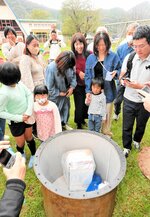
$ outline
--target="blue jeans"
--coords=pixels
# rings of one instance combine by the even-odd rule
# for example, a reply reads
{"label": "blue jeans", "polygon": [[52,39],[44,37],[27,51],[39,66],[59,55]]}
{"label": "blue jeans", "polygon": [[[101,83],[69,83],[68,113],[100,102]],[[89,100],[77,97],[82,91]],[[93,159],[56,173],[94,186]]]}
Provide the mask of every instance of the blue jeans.
{"label": "blue jeans", "polygon": [[88,117],[88,129],[92,131],[100,132],[101,124],[102,120],[102,116],[101,115],[93,114],[89,114]]}
{"label": "blue jeans", "polygon": [[5,130],[5,119],[1,119],[0,117],[0,140],[1,142],[4,138]]}

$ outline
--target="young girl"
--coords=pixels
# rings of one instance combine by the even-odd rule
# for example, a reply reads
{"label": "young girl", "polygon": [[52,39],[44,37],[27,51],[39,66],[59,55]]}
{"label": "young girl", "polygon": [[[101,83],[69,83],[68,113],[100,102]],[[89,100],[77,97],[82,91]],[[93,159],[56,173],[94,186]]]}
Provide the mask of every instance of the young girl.
{"label": "young girl", "polygon": [[9,123],[9,127],[11,132],[14,137],[15,138],[17,151],[18,151],[25,157],[24,149],[25,141],[26,141],[31,152],[31,155],[28,166],[30,169],[33,165],[34,157],[36,151],[36,147],[35,142],[32,136],[32,124],[27,124],[30,117],[32,113],[33,107],[33,95],[29,89],[21,82],[20,83],[21,74],[18,66],[14,64],[9,62],[5,62],[4,64],[0,65],[0,81],[3,85],[0,89],[0,118],[6,119],[10,121]]}
{"label": "young girl", "polygon": [[59,111],[55,103],[52,102],[48,100],[48,90],[46,86],[44,85],[37,85],[34,90],[34,95],[35,99],[34,106],[34,113],[36,121],[37,127],[37,132],[38,138],[42,141],[44,141],[48,139],[49,137],[54,135],[62,131],[61,125],[61,121]]}
{"label": "young girl", "polygon": [[89,104],[88,113],[88,129],[92,131],[100,132],[101,125],[102,119],[105,119],[106,117],[106,98],[103,91],[104,85],[103,79],[101,78],[94,78],[96,79],[92,79],[91,90],[92,88],[92,95],[91,93],[90,97],[86,98],[85,102],[88,106]]}

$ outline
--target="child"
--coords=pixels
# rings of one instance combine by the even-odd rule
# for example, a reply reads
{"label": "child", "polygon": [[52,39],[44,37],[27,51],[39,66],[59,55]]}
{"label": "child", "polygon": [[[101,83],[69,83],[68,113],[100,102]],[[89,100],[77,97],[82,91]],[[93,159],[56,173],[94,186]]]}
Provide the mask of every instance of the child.
{"label": "child", "polygon": [[90,96],[90,98],[86,98],[85,102],[88,106],[89,104],[88,113],[88,128],[89,130],[99,132],[101,127],[102,118],[104,119],[106,115],[106,98],[103,92],[104,84],[103,79],[101,78],[96,78],[92,80],[91,89],[92,89],[92,93]]}
{"label": "child", "polygon": [[34,89],[34,95],[35,99],[34,106],[34,113],[36,121],[37,127],[37,132],[38,138],[42,141],[44,141],[48,139],[49,137],[54,135],[62,131],[61,122],[59,111],[55,103],[52,102],[48,100],[48,90],[46,86],[44,85],[37,85]]}
{"label": "child", "polygon": [[35,142],[32,136],[32,124],[27,124],[30,117],[32,113],[33,107],[33,95],[29,89],[20,81],[21,77],[21,74],[18,66],[14,64],[9,62],[5,62],[4,64],[0,65],[0,81],[3,85],[0,89],[0,118],[6,119],[9,120],[9,127],[11,132],[14,137],[15,138],[17,151],[21,153],[24,158],[25,156],[24,149],[25,141],[26,141],[31,152],[31,155],[28,166],[30,168],[32,168],[34,159],[34,156],[36,151],[36,147]]}

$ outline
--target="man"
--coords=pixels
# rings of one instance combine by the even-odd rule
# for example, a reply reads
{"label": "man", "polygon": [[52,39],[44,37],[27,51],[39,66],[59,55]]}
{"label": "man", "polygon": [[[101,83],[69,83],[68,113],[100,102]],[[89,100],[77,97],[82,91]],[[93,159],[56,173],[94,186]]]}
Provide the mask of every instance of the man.
{"label": "man", "polygon": [[9,61],[18,65],[19,65],[20,56],[22,55],[25,47],[25,44],[22,42],[17,42],[17,34],[15,30],[10,26],[6,26],[4,30],[4,35],[7,41],[7,42],[2,44],[2,52],[7,61]]}
{"label": "man", "polygon": [[49,51],[46,51],[42,54],[44,55],[48,53],[49,53],[49,63],[56,59],[56,57],[60,54],[61,50],[61,47],[65,47],[67,45],[57,37],[57,33],[56,30],[52,30],[50,34],[50,38],[46,43],[45,41],[44,48],[45,48],[49,47]]}
{"label": "man", "polygon": [[[132,64],[132,68],[130,74],[130,81],[126,79],[126,80],[123,81],[124,85],[126,86],[124,94],[123,117],[123,135],[122,135],[124,150],[124,154],[127,158],[132,148],[132,133],[135,120],[136,120],[136,126],[133,138],[133,142],[134,146],[136,149],[140,149],[140,143],[143,137],[145,130],[146,124],[148,120],[149,116],[149,112],[145,110],[142,101],[142,99],[140,98],[136,89],[141,89],[146,85],[143,83],[150,81],[150,30],[150,26],[144,25],[146,26],[139,26],[133,36],[133,46],[135,50],[136,54],[133,59]],[[128,57],[127,59],[126,57],[123,64],[125,65],[125,61],[127,62]],[[124,71],[126,71],[125,68]]]}
{"label": "man", "polygon": [[[16,153],[16,157],[14,165],[9,169],[5,168],[3,168],[4,173],[6,176],[7,180],[6,184],[6,188],[2,197],[0,201],[0,217],[5,217],[3,216],[12,217],[18,217],[20,213],[24,199],[24,195],[23,194],[26,186],[23,180],[24,180],[26,169],[25,163],[25,159],[22,157],[20,153]],[[0,151],[2,151],[2,149],[9,148],[9,142],[7,141],[1,141],[0,144]]]}
{"label": "man", "polygon": [[[133,47],[133,35],[139,25],[138,23],[132,23],[128,25],[126,32],[126,37],[125,42],[120,44],[117,49],[117,53],[120,59],[121,64],[122,66],[123,61],[126,56],[127,55],[133,51],[134,50]],[[114,102],[114,114],[113,119],[117,121],[119,118],[119,116],[121,108],[121,104],[123,100],[124,87],[122,85],[118,85],[118,89],[116,98]]]}

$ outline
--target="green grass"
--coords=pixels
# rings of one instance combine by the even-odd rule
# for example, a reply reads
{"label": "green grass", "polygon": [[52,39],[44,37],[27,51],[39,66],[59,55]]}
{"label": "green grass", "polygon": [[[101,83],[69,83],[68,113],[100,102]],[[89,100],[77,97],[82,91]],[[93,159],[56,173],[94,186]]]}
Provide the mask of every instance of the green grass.
{"label": "green grass", "polygon": [[[116,203],[114,211],[113,217],[150,217],[150,183],[148,179],[142,174],[138,166],[138,162],[137,160],[138,156],[138,152],[133,149],[130,155],[127,159],[127,167],[126,174],[121,183],[119,184],[116,199]],[[22,208],[20,217],[45,217],[45,214],[43,206],[43,200],[41,192],[41,185],[34,172],[31,168],[31,170],[27,169],[25,180],[27,187],[25,191],[25,196],[26,200]],[[122,149],[122,140],[121,136],[122,132],[122,120],[120,117],[119,121],[112,121],[112,131],[114,135],[113,140],[118,143],[118,144]],[[150,121],[149,119],[147,126],[141,145],[142,147],[146,146],[150,146]],[[71,106],[69,123],[73,128],[77,128],[74,123],[74,106],[73,99],[71,96]],[[5,187],[5,181],[6,181],[1,168],[0,169],[0,197],[1,197]],[[13,147],[15,150],[15,142],[13,138],[10,133],[8,125],[6,129],[6,134],[10,135],[10,140]],[[28,159],[30,154],[27,147],[25,147]],[[37,147],[39,146],[39,142],[37,142]],[[2,56],[1,53],[0,51],[0,56]]]}
{"label": "green grass", "polygon": [[[127,169],[126,174],[124,178],[120,184],[119,183],[116,199],[116,203],[114,211],[113,217],[150,217],[150,183],[148,179],[142,174],[138,166],[137,157],[138,159],[138,152],[133,149],[130,155],[127,159]],[[31,170],[27,169],[25,181],[27,186],[25,193],[26,201],[23,206],[20,217],[45,217],[43,205],[43,200],[41,192],[41,185],[34,172],[31,168]],[[120,117],[119,121],[112,121],[112,131],[114,135],[113,140],[117,142],[122,149],[122,142],[121,138],[122,130],[122,121]],[[144,137],[142,141],[142,147],[150,145],[149,142],[150,121],[148,121],[146,131]],[[73,97],[71,97],[71,107],[69,123],[75,129],[75,125],[73,121],[74,115],[74,110]],[[1,183],[0,188],[0,197],[2,193],[5,186],[5,178],[3,174],[1,168],[0,170]],[[6,129],[6,134],[9,134],[11,136],[10,140],[13,147],[15,150],[15,142],[13,138],[10,134],[8,127]],[[30,154],[27,147],[26,148],[27,157],[29,158]],[[39,146],[39,142],[37,142],[37,146]]]}

